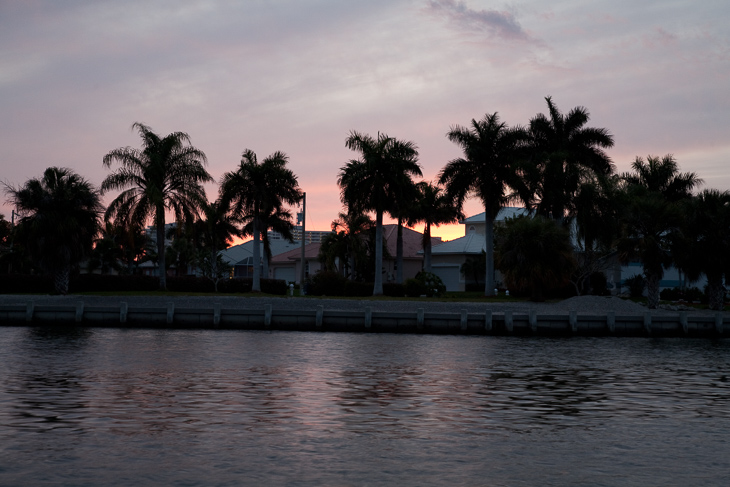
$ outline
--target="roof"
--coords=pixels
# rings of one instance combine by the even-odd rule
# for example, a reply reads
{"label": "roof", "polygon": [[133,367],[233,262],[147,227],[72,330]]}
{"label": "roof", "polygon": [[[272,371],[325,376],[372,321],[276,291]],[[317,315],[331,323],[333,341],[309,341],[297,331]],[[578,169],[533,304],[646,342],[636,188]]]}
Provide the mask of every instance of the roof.
{"label": "roof", "polygon": [[[299,260],[301,257],[301,248],[299,245],[297,248],[287,251],[272,257],[271,264],[279,263],[288,263]],[[316,242],[305,245],[305,260],[317,259],[321,245],[319,242]]]}
{"label": "roof", "polygon": [[[422,234],[409,228],[403,227],[403,255],[404,259],[409,259],[422,260]],[[397,224],[388,224],[383,226],[383,233],[386,243],[388,252],[392,258],[395,258],[397,253]],[[301,250],[297,242],[297,247],[293,249],[272,257],[272,263],[279,263],[299,260],[301,256]],[[305,259],[317,259],[321,245],[317,242],[305,245]],[[432,237],[432,247],[442,243],[441,237]]]}
{"label": "roof", "polygon": [[[402,236],[403,242],[403,255],[404,259],[413,259],[422,260],[422,251],[420,255],[419,253],[422,249],[422,242],[423,234],[403,226]],[[388,224],[383,226],[383,233],[387,246],[388,252],[393,259],[397,254],[397,224]],[[438,245],[442,242],[441,237],[431,237],[432,246]]]}
{"label": "roof", "polygon": [[445,254],[478,254],[485,250],[486,250],[486,242],[484,234],[471,233],[463,237],[462,237],[436,245],[432,247],[432,255]]}
{"label": "roof", "polygon": [[[223,259],[228,265],[234,265],[248,258],[253,256],[253,240],[250,240],[241,244],[231,247],[220,252]],[[272,254],[272,258],[278,255],[286,252],[292,249],[300,247],[300,242],[296,242],[292,243],[285,240],[272,240],[270,242],[270,247]],[[260,252],[263,257],[263,243],[260,241]]]}
{"label": "roof", "polygon": [[[519,207],[504,207],[500,209],[495,221],[503,221],[510,218],[522,215],[528,215],[529,211],[525,208]],[[485,223],[485,211],[480,213],[472,216],[462,220],[458,223],[462,224]]]}

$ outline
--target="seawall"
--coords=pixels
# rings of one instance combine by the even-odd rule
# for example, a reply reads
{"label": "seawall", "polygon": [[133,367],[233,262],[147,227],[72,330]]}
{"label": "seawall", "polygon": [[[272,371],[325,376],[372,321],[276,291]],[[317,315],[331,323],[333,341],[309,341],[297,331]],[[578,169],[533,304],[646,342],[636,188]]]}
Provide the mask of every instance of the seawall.
{"label": "seawall", "polygon": [[523,313],[511,311],[496,312],[486,309],[482,312],[464,309],[459,312],[429,312],[422,308],[410,312],[379,311],[367,306],[364,310],[347,311],[339,309],[327,309],[321,305],[312,310],[277,309],[271,304],[253,308],[227,308],[215,303],[212,307],[183,307],[171,302],[155,307],[130,306],[124,302],[111,306],[93,306],[80,301],[74,305],[63,304],[41,305],[29,302],[24,305],[0,305],[0,326],[45,326],[66,325],[96,327],[192,329],[223,329],[406,333],[500,335],[649,336],[730,337],[730,318],[721,313],[712,315],[687,312],[657,315],[649,312],[638,314],[618,314],[612,311],[602,313],[588,314],[571,311],[567,313],[540,314],[533,310]]}

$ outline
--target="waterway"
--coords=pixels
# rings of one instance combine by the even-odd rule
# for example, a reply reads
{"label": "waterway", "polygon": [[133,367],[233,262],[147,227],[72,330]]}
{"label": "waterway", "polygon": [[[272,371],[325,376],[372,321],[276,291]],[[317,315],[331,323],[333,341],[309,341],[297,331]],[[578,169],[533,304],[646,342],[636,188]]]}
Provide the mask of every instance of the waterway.
{"label": "waterway", "polygon": [[235,486],[240,485],[422,486],[427,485],[607,485],[728,485],[730,481],[730,341],[634,338],[552,338],[233,331],[0,327],[0,485],[121,485]]}

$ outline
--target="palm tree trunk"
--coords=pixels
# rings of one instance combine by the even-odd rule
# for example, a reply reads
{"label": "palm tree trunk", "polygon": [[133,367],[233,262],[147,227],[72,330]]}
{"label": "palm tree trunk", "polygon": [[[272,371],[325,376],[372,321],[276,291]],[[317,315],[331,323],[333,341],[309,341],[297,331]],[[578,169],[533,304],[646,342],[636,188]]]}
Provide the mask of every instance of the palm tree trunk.
{"label": "palm tree trunk", "polygon": [[426,221],[423,238],[424,258],[424,270],[429,273],[431,273],[432,266],[431,265],[431,240],[430,223]]}
{"label": "palm tree trunk", "polygon": [[647,283],[647,307],[650,309],[656,309],[659,301],[659,289],[660,285],[661,275],[651,272],[645,272],[646,279]]}
{"label": "palm tree trunk", "polygon": [[261,267],[260,246],[259,223],[257,216],[254,216],[253,223],[253,273],[252,292],[261,292],[260,278],[261,272],[260,265]]}
{"label": "palm tree trunk", "polygon": [[486,262],[485,285],[485,296],[494,296],[495,280],[494,249],[494,218],[489,213],[488,209],[485,206],[485,242]]}
{"label": "palm tree trunk", "polygon": [[396,263],[397,267],[396,272],[396,283],[401,284],[403,283],[403,229],[402,220],[399,216],[398,220],[396,250]]}
{"label": "palm tree trunk", "polygon": [[165,253],[165,225],[164,206],[160,205],[156,208],[156,228],[157,240],[158,262],[160,290],[166,290],[166,276]]}
{"label": "palm tree trunk", "polygon": [[269,262],[268,257],[270,252],[268,238],[268,233],[266,229],[263,229],[262,234],[262,241],[264,249],[263,262],[262,260],[263,271],[262,276],[265,280],[269,278]]}
{"label": "palm tree trunk", "polygon": [[708,273],[707,278],[708,287],[707,291],[708,297],[708,305],[709,309],[717,311],[722,311],[724,307],[724,300],[725,290],[722,283],[722,274]]}
{"label": "palm tree trunk", "polygon": [[54,275],[54,288],[56,293],[59,294],[64,295],[68,294],[70,275],[70,266],[66,265],[61,268],[57,270]]}
{"label": "palm tree trunk", "polygon": [[373,295],[378,296],[383,295],[382,268],[383,250],[383,213],[381,209],[376,212],[376,224],[375,247],[375,265],[374,286]]}
{"label": "palm tree trunk", "polygon": [[214,287],[214,291],[218,294],[218,283],[220,279],[218,272],[218,266],[217,251],[215,247],[212,247],[210,255],[211,261],[211,274],[213,279]]}

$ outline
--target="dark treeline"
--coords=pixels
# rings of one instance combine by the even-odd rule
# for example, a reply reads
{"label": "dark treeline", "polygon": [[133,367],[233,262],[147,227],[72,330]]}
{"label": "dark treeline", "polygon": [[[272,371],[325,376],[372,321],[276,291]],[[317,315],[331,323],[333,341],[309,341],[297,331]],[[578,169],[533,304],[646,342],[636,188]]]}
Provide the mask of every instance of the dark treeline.
{"label": "dark treeline", "polygon": [[[396,283],[403,283],[402,227],[424,223],[422,279],[432,280],[430,227],[459,221],[466,199],[478,197],[485,211],[484,295],[490,296],[495,288],[495,268],[501,271],[505,286],[526,291],[539,300],[546,289],[572,285],[577,293],[590,292],[592,278],[613,260],[642,262],[649,307],[656,308],[663,271],[673,264],[692,280],[706,275],[710,308],[722,309],[730,263],[730,193],[709,189],[699,192],[700,178],[694,173],[682,173],[672,155],[637,157],[628,173],[618,174],[606,151],[615,145],[608,129],[590,127],[588,109],[578,106],[563,114],[548,96],[546,114],[539,113],[524,125],[509,126],[495,113],[450,128],[445,136],[462,150],[462,157],[446,162],[435,181],[415,181],[422,176],[416,144],[379,133],[375,136],[352,131],[344,142],[357,156],[344,164],[337,175],[343,210],[332,223],[333,233],[323,241],[319,257],[325,270],[352,282],[373,282],[372,295],[382,295],[383,217],[388,214],[398,225]],[[53,167],[19,187],[6,186],[6,191],[20,218],[13,227],[1,216],[2,271],[16,273],[43,273],[53,276],[56,293],[68,293],[69,279],[83,260],[91,271],[133,274],[140,263],[150,259],[161,269],[195,266],[216,286],[231,274],[219,253],[237,237],[252,236],[254,260],[264,266],[254,266],[251,290],[261,291],[261,278],[267,276],[270,257],[268,232],[275,231],[291,240],[294,221],[288,208],[298,203],[303,194],[283,152],[276,152],[259,161],[256,153],[246,149],[238,166],[222,176],[216,201],[208,201],[202,184],[214,180],[206,170],[206,154],[192,145],[188,135],[179,131],[162,137],[143,124],[135,123],[142,147],[112,149],[101,161],[111,172],[98,189],[69,169]],[[524,206],[529,214],[494,227],[499,210],[508,205]],[[165,212],[173,213],[177,226],[166,236]],[[117,194],[107,208],[101,206],[101,196],[112,191]],[[160,289],[167,289],[167,273],[162,271],[158,283]],[[153,240],[143,230],[151,221],[156,231]],[[463,271],[473,273],[475,266],[471,260]]]}

